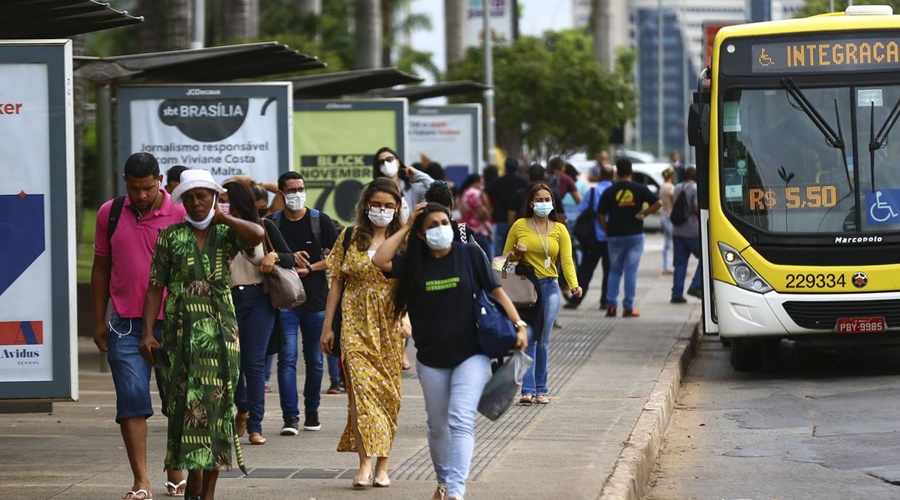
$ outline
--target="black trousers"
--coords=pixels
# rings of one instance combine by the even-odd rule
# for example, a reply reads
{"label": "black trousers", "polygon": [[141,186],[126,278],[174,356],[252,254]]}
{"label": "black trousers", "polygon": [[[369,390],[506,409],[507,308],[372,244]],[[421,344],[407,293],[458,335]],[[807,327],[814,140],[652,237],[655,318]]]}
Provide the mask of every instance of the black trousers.
{"label": "black trousers", "polygon": [[608,246],[607,242],[595,242],[587,248],[582,247],[582,258],[577,270],[578,281],[583,290],[583,294],[580,298],[572,296],[570,302],[577,305],[581,303],[587,295],[588,289],[598,263],[602,262],[602,294],[600,300],[600,306],[605,308],[607,292],[607,278],[609,271],[609,267]]}

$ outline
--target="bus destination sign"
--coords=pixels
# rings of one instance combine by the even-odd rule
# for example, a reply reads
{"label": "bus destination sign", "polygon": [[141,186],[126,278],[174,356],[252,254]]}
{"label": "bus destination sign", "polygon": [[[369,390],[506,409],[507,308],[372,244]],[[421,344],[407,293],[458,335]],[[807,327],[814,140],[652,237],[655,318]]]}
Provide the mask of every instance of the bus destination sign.
{"label": "bus destination sign", "polygon": [[806,73],[863,71],[880,70],[900,70],[900,38],[884,37],[877,38],[842,39],[829,41],[805,41],[752,44],[752,73]]}

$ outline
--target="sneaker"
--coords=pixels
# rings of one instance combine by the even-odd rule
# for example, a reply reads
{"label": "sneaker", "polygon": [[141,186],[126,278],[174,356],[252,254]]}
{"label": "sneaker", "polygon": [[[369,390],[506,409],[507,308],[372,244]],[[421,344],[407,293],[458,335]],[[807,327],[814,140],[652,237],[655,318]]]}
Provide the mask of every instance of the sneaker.
{"label": "sneaker", "polygon": [[703,291],[700,289],[688,289],[687,294],[702,300],[703,298]]}
{"label": "sneaker", "polygon": [[266,382],[268,383],[265,383],[264,390],[265,393],[271,393],[272,391],[272,389],[270,383]]}
{"label": "sneaker", "polygon": [[623,313],[622,316],[623,318],[632,317],[639,317],[640,313],[637,311],[633,309],[623,309]]}
{"label": "sneaker", "polygon": [[296,436],[299,432],[298,428],[299,422],[299,417],[290,417],[284,419],[284,424],[281,430],[281,435],[286,436]]}
{"label": "sneaker", "polygon": [[340,381],[332,381],[329,387],[326,392],[328,394],[339,394],[341,393],[342,389]]}
{"label": "sneaker", "polygon": [[671,298],[670,303],[675,304],[683,304],[687,302],[687,300],[682,296],[680,297],[675,297]]}
{"label": "sneaker", "polygon": [[305,418],[303,428],[306,431],[317,431],[321,429],[321,425],[318,418],[318,412],[317,410],[305,411]]}
{"label": "sneaker", "polygon": [[606,310],[606,317],[616,317],[617,314],[616,307],[608,307]]}

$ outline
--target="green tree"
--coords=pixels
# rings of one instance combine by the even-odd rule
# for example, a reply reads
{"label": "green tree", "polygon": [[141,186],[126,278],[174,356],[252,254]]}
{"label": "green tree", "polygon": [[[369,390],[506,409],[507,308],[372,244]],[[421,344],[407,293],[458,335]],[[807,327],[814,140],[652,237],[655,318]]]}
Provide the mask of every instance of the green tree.
{"label": "green tree", "polygon": [[[557,154],[566,155],[582,149],[596,151],[607,144],[612,131],[634,117],[636,109],[636,93],[630,82],[630,69],[633,65],[633,52],[622,53],[614,71],[607,70],[593,59],[593,41],[589,35],[580,31],[547,32],[543,38],[521,37],[510,45],[494,48],[495,115],[498,144],[511,154],[529,151],[543,158]],[[470,48],[464,60],[448,70],[448,80],[468,79],[483,82],[483,51],[479,48]],[[466,102],[481,102],[480,98],[471,98]]]}
{"label": "green tree", "polygon": [[[826,13],[830,12],[830,0],[806,0],[803,6],[798,12],[797,17],[808,17],[814,15]],[[890,5],[893,9],[895,13],[900,13],[900,0],[854,0],[852,5]],[[847,0],[834,0],[834,12],[843,12],[847,7]]]}

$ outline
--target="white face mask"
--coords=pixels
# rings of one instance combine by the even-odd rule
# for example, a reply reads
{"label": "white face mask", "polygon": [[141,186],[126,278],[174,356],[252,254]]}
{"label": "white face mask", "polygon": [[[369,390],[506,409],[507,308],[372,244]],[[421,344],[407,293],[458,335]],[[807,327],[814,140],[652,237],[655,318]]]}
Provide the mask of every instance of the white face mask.
{"label": "white face mask", "polygon": [[428,247],[433,250],[443,250],[448,248],[451,246],[453,239],[453,231],[451,225],[443,225],[431,228],[425,231],[425,239]]}
{"label": "white face mask", "polygon": [[206,229],[211,223],[215,215],[215,211],[214,208],[216,203],[214,200],[213,206],[207,215],[203,220],[197,221],[191,218],[190,215],[185,214],[185,220],[193,226],[201,231]]}
{"label": "white face mask", "polygon": [[380,168],[382,173],[386,176],[392,177],[398,173],[399,169],[399,163],[396,159],[391,162],[384,162]]}
{"label": "white face mask", "polygon": [[385,209],[381,211],[383,209],[374,209],[370,208],[368,212],[368,216],[371,222],[375,225],[379,227],[384,227],[388,225],[394,219],[395,209]]}
{"label": "white face mask", "polygon": [[553,205],[552,202],[538,202],[534,204],[534,213],[540,217],[544,217],[548,216],[553,209]]}
{"label": "white face mask", "polygon": [[219,210],[226,214],[230,214],[230,203],[219,203]]}
{"label": "white face mask", "polygon": [[307,193],[303,192],[296,193],[285,195],[285,204],[290,210],[294,212],[298,212],[302,210],[305,206],[306,198],[306,194]]}

